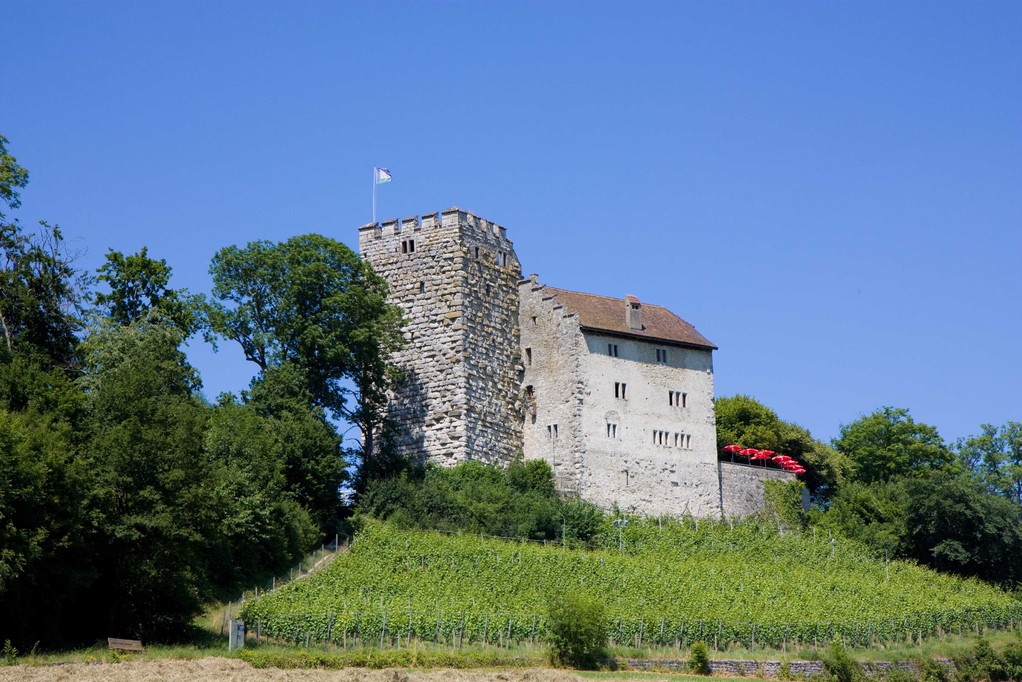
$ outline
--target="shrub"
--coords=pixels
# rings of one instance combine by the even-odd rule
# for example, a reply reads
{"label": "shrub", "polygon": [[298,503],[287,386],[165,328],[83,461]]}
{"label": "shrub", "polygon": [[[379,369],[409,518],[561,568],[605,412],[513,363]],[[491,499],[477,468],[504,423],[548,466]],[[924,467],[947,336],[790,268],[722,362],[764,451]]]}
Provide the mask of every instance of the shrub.
{"label": "shrub", "polygon": [[909,670],[901,667],[897,664],[892,664],[887,670],[883,676],[884,682],[916,682],[917,678],[915,674]]}
{"label": "shrub", "polygon": [[548,604],[548,639],[551,649],[551,659],[554,664],[584,669],[595,668],[599,660],[604,655],[607,636],[607,629],[604,604],[582,594],[566,593],[553,597]]}
{"label": "shrub", "polygon": [[710,675],[709,652],[707,644],[703,640],[698,640],[693,643],[690,649],[689,657],[687,662],[689,671],[695,674],[706,675]]}
{"label": "shrub", "polygon": [[828,676],[836,682],[859,682],[864,677],[860,666],[848,653],[846,649],[837,643],[833,643],[827,654],[822,656],[821,660]]}
{"label": "shrub", "polygon": [[11,640],[7,639],[4,643],[2,650],[0,653],[0,660],[5,665],[14,665],[18,655],[18,650],[12,645]]}
{"label": "shrub", "polygon": [[946,668],[939,662],[931,658],[923,660],[920,666],[920,677],[922,682],[950,682],[950,677]]}
{"label": "shrub", "polygon": [[1015,642],[1007,645],[1002,652],[1001,656],[1001,660],[1006,677],[1014,682],[1022,681],[1022,643]]}

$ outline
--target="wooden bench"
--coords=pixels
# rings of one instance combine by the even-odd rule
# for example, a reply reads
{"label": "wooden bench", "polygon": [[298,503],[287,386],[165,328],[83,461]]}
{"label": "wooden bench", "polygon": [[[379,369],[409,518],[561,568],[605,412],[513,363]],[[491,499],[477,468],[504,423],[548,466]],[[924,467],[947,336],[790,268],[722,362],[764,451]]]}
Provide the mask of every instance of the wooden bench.
{"label": "wooden bench", "polygon": [[143,651],[143,647],[141,641],[135,640],[112,638],[108,638],[108,648],[112,650],[133,651],[139,652]]}

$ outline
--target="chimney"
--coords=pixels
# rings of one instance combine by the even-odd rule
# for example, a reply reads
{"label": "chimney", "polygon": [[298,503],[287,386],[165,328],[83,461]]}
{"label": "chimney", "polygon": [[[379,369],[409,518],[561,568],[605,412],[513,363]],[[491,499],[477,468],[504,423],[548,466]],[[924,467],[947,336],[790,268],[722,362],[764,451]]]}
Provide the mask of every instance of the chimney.
{"label": "chimney", "polygon": [[626,303],[626,324],[629,329],[641,331],[643,328],[641,321],[641,304],[638,298],[632,295],[627,295],[625,299]]}

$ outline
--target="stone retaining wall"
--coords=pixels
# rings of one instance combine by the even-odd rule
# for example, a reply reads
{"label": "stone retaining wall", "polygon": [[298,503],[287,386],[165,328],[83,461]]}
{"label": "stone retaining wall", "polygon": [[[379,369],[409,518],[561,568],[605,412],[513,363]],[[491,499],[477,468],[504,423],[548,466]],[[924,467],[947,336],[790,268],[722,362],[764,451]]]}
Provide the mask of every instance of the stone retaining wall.
{"label": "stone retaining wall", "polygon": [[[732,659],[714,659],[709,661],[711,674],[719,676],[777,678],[782,665],[782,661],[763,661]],[[605,661],[628,669],[687,671],[687,659],[617,659]],[[894,667],[916,674],[920,671],[919,664],[912,662],[886,662],[880,661],[861,665],[864,673],[870,678],[881,677]],[[825,673],[822,661],[808,660],[810,661],[789,661],[790,675],[795,678],[809,678]],[[949,659],[936,659],[946,668],[950,669],[954,666]]]}

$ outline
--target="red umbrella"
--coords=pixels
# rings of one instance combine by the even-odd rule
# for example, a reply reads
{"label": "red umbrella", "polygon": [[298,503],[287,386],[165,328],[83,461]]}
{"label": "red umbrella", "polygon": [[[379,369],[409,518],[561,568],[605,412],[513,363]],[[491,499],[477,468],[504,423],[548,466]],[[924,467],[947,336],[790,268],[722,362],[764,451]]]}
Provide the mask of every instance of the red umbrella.
{"label": "red umbrella", "polygon": [[731,453],[731,461],[734,462],[734,456],[736,452],[739,452],[744,448],[740,445],[733,444],[722,447],[724,451]]}
{"label": "red umbrella", "polygon": [[774,451],[766,450],[761,450],[758,452],[766,457],[767,457],[771,456],[775,454]]}
{"label": "red umbrella", "polygon": [[759,451],[754,448],[746,448],[742,450],[738,453],[744,456],[750,456],[755,460],[757,455]]}

